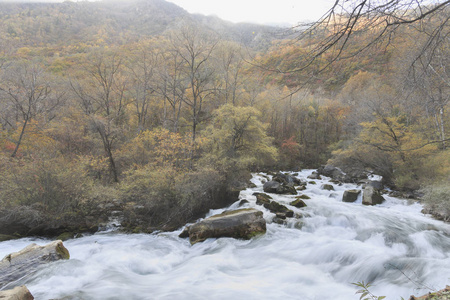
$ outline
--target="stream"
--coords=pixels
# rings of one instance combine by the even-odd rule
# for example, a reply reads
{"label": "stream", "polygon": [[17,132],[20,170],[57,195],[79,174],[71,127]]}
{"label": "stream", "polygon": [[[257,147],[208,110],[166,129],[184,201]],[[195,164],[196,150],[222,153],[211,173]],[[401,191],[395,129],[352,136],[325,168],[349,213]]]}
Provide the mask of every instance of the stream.
{"label": "stream", "polygon": [[[254,174],[252,181],[257,187],[241,191],[240,198],[250,201],[241,207],[253,207],[263,211],[267,223],[267,233],[251,240],[238,240],[230,238],[209,239],[191,246],[187,239],[178,238],[179,231],[150,234],[123,234],[116,231],[102,232],[63,242],[71,256],[70,260],[54,262],[12,285],[25,284],[37,300],[44,299],[270,299],[328,299],[339,300],[360,299],[355,293],[359,288],[352,284],[362,281],[371,283],[370,291],[377,296],[385,296],[389,299],[408,299],[410,295],[419,296],[428,293],[429,289],[440,290],[450,283],[450,225],[433,219],[421,213],[422,205],[405,200],[384,195],[386,200],[382,205],[364,206],[360,195],[356,203],[344,203],[341,198],[345,190],[362,188],[353,184],[334,185],[335,191],[320,190],[321,183],[329,183],[326,177],[307,185],[307,189],[300,192],[311,197],[306,203],[307,207],[299,209],[288,205],[300,218],[290,218],[284,226],[270,222],[275,215],[256,203],[254,192],[262,192],[263,174]],[[0,258],[20,250],[32,242],[43,245],[50,240],[26,238],[0,242]],[[294,195],[271,195],[275,201],[287,205],[295,199]],[[238,208],[239,201],[225,209],[210,211],[209,215],[220,213],[225,210]],[[313,170],[303,170],[297,177],[304,180]]]}

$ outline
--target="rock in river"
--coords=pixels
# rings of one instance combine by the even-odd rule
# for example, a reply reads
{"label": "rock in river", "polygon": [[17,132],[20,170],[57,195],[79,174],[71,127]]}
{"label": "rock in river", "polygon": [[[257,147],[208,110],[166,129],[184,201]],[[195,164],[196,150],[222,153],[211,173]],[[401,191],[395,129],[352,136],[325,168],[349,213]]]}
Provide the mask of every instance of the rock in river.
{"label": "rock in river", "polygon": [[3,300],[33,300],[34,298],[27,288],[25,287],[27,286],[20,286],[13,288],[14,289],[0,291],[0,299]]}
{"label": "rock in river", "polygon": [[218,215],[215,215],[199,222],[189,227],[188,231],[189,235],[190,243],[193,244],[204,241],[208,238],[228,237],[244,239],[249,239],[255,236],[266,232],[266,222],[261,211],[251,208],[246,209],[242,209],[224,212]]}
{"label": "rock in river", "polygon": [[362,204],[367,205],[373,205],[380,204],[385,200],[378,190],[376,189],[372,186],[366,186],[363,191],[363,197]]}
{"label": "rock in river", "polygon": [[61,240],[56,240],[44,246],[40,246],[33,243],[20,251],[12,253],[6,256],[0,262],[0,288],[1,288],[10,282],[14,281],[33,272],[36,268],[45,263],[63,259],[69,259],[70,256],[68,251],[64,246]]}
{"label": "rock in river", "polygon": [[297,193],[296,189],[292,186],[287,184],[283,184],[279,182],[275,181],[269,181],[265,183],[264,182],[263,188],[264,192],[268,193],[283,194],[289,194],[296,195]]}
{"label": "rock in river", "polygon": [[361,190],[351,189],[353,190],[347,190],[344,192],[342,201],[345,202],[354,202],[356,201],[358,197],[361,192]]}

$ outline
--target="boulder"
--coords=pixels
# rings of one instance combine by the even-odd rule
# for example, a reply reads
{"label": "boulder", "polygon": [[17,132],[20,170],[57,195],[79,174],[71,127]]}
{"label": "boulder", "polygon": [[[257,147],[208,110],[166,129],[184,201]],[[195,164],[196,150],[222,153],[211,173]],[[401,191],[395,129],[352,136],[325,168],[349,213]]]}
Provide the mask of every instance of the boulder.
{"label": "boulder", "polygon": [[256,204],[260,205],[264,205],[266,203],[270,203],[272,197],[264,193],[254,193],[253,195],[257,196],[256,197]]}
{"label": "boulder", "polygon": [[311,175],[307,176],[308,179],[313,179],[320,180],[321,178],[320,174],[318,173],[319,172],[313,171]]}
{"label": "boulder", "polygon": [[209,238],[230,237],[244,239],[249,239],[255,236],[266,232],[266,222],[261,211],[251,208],[246,209],[242,209],[231,211],[227,211],[203,220],[189,227],[188,231],[189,235],[190,243],[193,244],[204,241]]}
{"label": "boulder", "polygon": [[275,181],[291,186],[297,186],[302,184],[302,181],[299,179],[289,174],[278,173],[273,176],[272,180]]}
{"label": "boulder", "polygon": [[70,256],[68,251],[64,246],[61,240],[56,240],[44,246],[40,246],[33,243],[20,251],[8,255],[0,261],[0,288],[11,282],[23,277],[33,272],[41,265],[46,263],[63,259],[69,259]]}
{"label": "boulder", "polygon": [[385,200],[378,190],[377,190],[372,186],[369,185],[365,187],[363,191],[363,195],[362,204],[367,205],[373,205],[380,204]]}
{"label": "boulder", "polygon": [[294,198],[299,199],[310,199],[312,198],[307,195],[303,194],[301,195],[300,195]]}
{"label": "boulder", "polygon": [[26,286],[18,286],[13,289],[0,291],[0,299],[3,300],[33,300],[34,298]]}
{"label": "boulder", "polygon": [[319,173],[319,174],[325,176],[330,177],[334,180],[339,181],[343,181],[341,182],[347,181],[348,177],[340,168],[332,166],[333,165],[326,165],[321,167],[316,171]]}
{"label": "boulder", "polygon": [[272,180],[265,183],[264,182],[263,188],[264,192],[268,193],[283,194],[289,194],[296,195],[297,193],[296,189],[294,187],[287,184],[283,184],[279,182],[275,181]]}
{"label": "boulder", "polygon": [[358,185],[362,185],[362,187],[365,187],[369,185],[373,187],[378,190],[382,190],[384,187],[382,182],[381,181],[377,181],[368,179],[362,179],[357,182]]}
{"label": "boulder", "polygon": [[303,200],[299,199],[296,200],[291,202],[290,205],[291,205],[298,208],[306,207],[307,206]]}
{"label": "boulder", "polygon": [[284,220],[288,217],[283,213],[276,213],[276,217],[281,219]]}
{"label": "boulder", "polygon": [[343,198],[342,197],[342,202],[354,202],[356,201],[358,197],[361,192],[361,190],[351,189],[353,190],[348,190],[344,191]]}
{"label": "boulder", "polygon": [[249,201],[245,199],[244,199],[240,201],[238,205],[240,207],[244,205],[249,203]]}
{"label": "boulder", "polygon": [[272,221],[274,223],[281,225],[285,225],[287,223],[285,219],[287,218],[285,216],[284,218],[282,217],[277,216],[273,218]]}
{"label": "boulder", "polygon": [[334,191],[334,189],[333,185],[327,184],[322,184],[320,188],[323,190]]}
{"label": "boulder", "polygon": [[293,217],[294,214],[292,210],[289,209],[285,206],[275,201],[272,201],[269,203],[264,204],[264,207],[269,210],[273,213],[281,213],[285,214],[286,217]]}

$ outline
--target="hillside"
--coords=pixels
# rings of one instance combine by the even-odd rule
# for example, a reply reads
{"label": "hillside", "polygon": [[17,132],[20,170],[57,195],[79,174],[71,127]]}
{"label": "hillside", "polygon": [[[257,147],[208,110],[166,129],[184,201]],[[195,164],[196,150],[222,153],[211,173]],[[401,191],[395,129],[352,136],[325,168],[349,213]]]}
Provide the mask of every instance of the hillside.
{"label": "hillside", "polygon": [[77,2],[49,3],[0,3],[0,36],[5,45],[11,44],[17,47],[30,46],[66,45],[81,42],[90,44],[97,43],[100,39],[107,44],[122,44],[152,36],[161,35],[170,30],[176,28],[178,23],[188,21],[219,34],[222,38],[242,43],[251,47],[266,47],[273,38],[271,33],[276,29],[271,27],[251,24],[235,24],[224,21],[216,17],[210,17],[199,15],[192,15],[174,4],[163,0],[138,0],[134,1]]}

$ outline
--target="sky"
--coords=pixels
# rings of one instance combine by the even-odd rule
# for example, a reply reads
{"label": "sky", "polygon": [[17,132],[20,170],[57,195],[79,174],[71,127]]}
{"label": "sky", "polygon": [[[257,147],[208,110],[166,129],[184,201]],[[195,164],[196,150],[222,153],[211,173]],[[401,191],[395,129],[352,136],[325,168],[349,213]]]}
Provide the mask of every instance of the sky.
{"label": "sky", "polygon": [[222,19],[233,22],[249,22],[261,24],[287,24],[294,25],[304,21],[314,21],[321,17],[333,4],[335,0],[168,0],[187,10],[190,13],[199,13],[205,15],[215,15]]}

